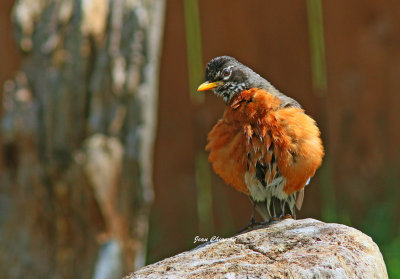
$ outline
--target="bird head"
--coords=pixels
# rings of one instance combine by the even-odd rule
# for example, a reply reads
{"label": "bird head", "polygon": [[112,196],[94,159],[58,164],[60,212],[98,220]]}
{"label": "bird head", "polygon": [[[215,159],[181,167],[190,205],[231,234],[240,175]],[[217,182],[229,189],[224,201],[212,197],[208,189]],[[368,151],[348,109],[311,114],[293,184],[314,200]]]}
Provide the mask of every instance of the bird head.
{"label": "bird head", "polygon": [[231,56],[221,56],[213,59],[207,64],[206,71],[206,81],[199,86],[198,91],[212,90],[215,95],[222,97],[226,104],[228,104],[234,96],[244,90],[248,90],[252,88],[257,88],[262,89],[282,100],[281,106],[284,107],[290,106],[301,107],[298,102],[280,92],[265,79],[248,67],[244,65]]}
{"label": "bird head", "polygon": [[228,103],[234,95],[244,90],[252,87],[251,80],[252,75],[258,75],[249,68],[245,66],[232,57],[228,56],[221,56],[213,59],[209,62],[206,68],[206,82],[205,82],[199,86],[198,91],[212,90],[214,94],[223,98],[226,103]]}

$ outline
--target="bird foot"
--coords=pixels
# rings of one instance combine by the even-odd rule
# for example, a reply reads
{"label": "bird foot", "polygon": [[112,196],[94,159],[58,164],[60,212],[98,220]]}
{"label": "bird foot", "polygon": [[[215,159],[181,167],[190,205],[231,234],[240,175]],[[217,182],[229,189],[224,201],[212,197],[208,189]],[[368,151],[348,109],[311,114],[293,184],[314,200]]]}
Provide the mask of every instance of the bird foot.
{"label": "bird foot", "polygon": [[250,220],[249,224],[243,229],[238,232],[238,234],[239,234],[249,231],[253,230],[256,226],[257,227],[263,223],[261,223],[256,221],[254,217],[253,216]]}
{"label": "bird foot", "polygon": [[252,217],[248,225],[247,224],[247,228],[253,228],[255,226],[259,225],[260,223],[256,221],[254,217]]}
{"label": "bird foot", "polygon": [[270,219],[266,221],[262,222],[258,222],[253,218],[252,217],[248,225],[243,229],[239,231],[236,235],[237,235],[254,230],[260,228],[265,227],[273,223],[274,222],[278,222],[289,218],[294,219],[292,215],[288,214],[284,215],[282,215],[278,217],[273,217]]}
{"label": "bird foot", "polygon": [[278,217],[273,217],[266,221],[261,223],[259,223],[259,225],[264,226],[269,225],[274,222],[278,222],[283,220],[291,218],[291,219],[295,219],[289,214],[285,214],[287,215],[282,215]]}
{"label": "bird foot", "polygon": [[266,226],[271,224],[271,223],[280,221],[281,219],[277,217],[273,217],[268,220],[261,223],[259,224],[262,226]]}

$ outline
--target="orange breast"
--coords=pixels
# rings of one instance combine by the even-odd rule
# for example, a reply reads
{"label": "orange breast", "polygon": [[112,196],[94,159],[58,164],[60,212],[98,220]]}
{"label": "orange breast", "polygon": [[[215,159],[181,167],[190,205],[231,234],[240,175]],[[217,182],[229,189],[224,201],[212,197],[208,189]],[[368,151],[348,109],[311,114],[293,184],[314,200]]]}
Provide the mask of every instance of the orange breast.
{"label": "orange breast", "polygon": [[[256,89],[250,89],[237,96],[227,107],[222,118],[213,128],[209,134],[206,150],[210,152],[209,159],[216,173],[222,177],[226,183],[231,185],[238,191],[249,194],[244,178],[246,171],[254,171],[256,162],[260,162],[267,165],[271,162],[271,157],[275,156],[280,174],[286,178],[285,193],[290,194],[303,188],[310,177],[314,175],[316,169],[320,166],[323,155],[323,148],[319,135],[320,133],[314,121],[299,108],[279,108],[280,100],[274,96],[262,90]],[[278,171],[271,168],[270,173]],[[267,150],[273,145],[273,150]]]}
{"label": "orange breast", "polygon": [[246,170],[247,150],[246,138],[242,131],[237,130],[239,127],[235,124],[226,122],[225,119],[221,119],[212,129],[208,136],[209,141],[205,149],[210,152],[209,156],[209,160],[212,164],[214,171],[223,178],[226,183],[232,186],[237,190],[246,194],[250,194],[244,182],[244,174]]}

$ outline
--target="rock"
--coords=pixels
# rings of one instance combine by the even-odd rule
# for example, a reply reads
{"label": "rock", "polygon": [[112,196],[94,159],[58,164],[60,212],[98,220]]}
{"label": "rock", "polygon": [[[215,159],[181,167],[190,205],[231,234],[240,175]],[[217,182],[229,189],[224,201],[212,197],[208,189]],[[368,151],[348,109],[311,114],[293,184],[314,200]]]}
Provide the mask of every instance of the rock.
{"label": "rock", "polygon": [[339,224],[325,223],[312,219],[295,220],[287,219],[262,228],[216,242],[207,244],[147,266],[124,278],[127,279],[146,278],[275,278],[388,278],[384,261],[378,247],[370,237],[355,229]]}

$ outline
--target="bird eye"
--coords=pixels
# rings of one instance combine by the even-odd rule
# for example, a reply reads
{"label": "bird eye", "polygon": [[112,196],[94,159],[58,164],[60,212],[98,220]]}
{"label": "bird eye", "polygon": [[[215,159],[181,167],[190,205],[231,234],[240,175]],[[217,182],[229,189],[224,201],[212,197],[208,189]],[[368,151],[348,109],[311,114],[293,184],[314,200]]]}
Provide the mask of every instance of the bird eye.
{"label": "bird eye", "polygon": [[232,72],[230,68],[225,68],[222,73],[223,77],[225,80],[229,78],[231,74],[231,72]]}

